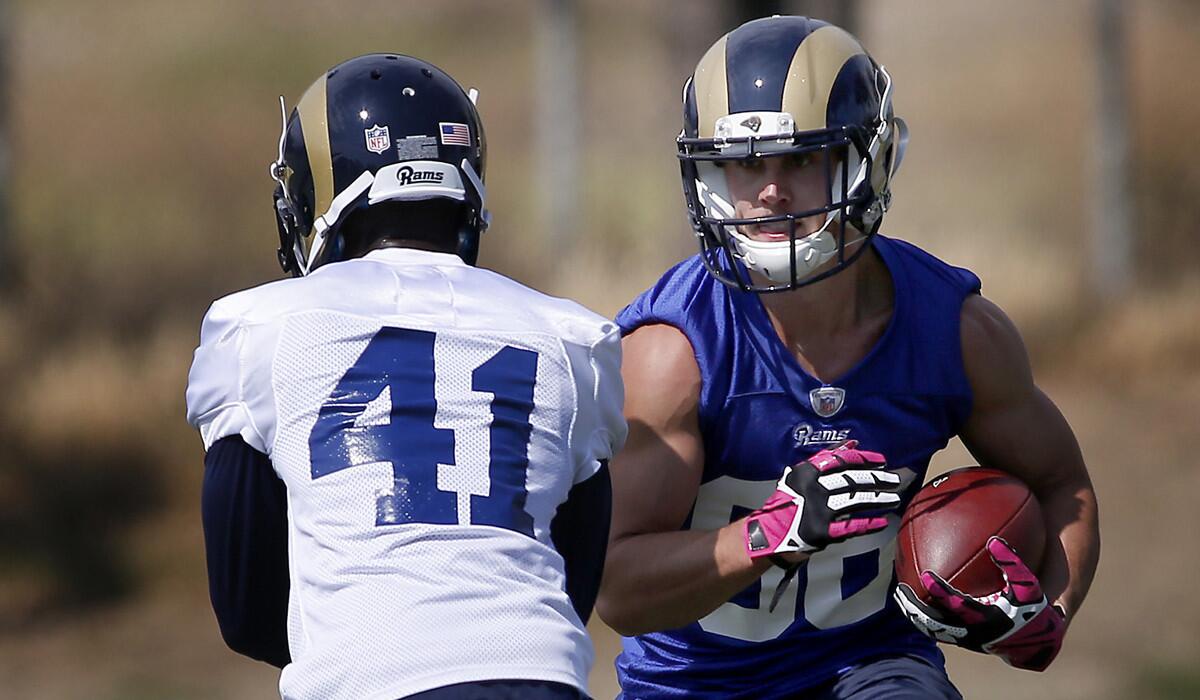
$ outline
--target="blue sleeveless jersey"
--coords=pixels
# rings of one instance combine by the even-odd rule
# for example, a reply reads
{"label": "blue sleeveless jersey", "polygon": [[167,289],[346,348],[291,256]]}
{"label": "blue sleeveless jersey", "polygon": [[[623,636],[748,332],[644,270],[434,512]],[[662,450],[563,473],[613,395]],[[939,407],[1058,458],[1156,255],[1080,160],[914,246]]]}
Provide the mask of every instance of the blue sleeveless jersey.
{"label": "blue sleeveless jersey", "polygon": [[[681,262],[619,314],[617,320],[626,334],[643,325],[665,323],[680,329],[691,341],[702,377],[699,418],[706,458],[701,487],[685,528],[715,530],[758,508],[773,491],[784,467],[846,439],[858,439],[861,449],[884,453],[891,469],[911,468],[918,476],[906,495],[910,500],[924,478],[930,458],[956,434],[970,412],[971,397],[961,358],[960,313],[965,296],[979,291],[980,281],[970,271],[950,266],[910,244],[876,235],[872,242],[891,274],[895,290],[893,318],[877,345],[846,375],[824,384],[807,374],[778,338],[757,295],[732,289],[712,278],[697,256]],[[784,571],[776,567],[706,617],[683,628],[626,639],[616,667],[625,697],[642,699],[691,697],[782,698],[827,680],[860,661],[885,655],[919,655],[941,666],[945,661],[933,642],[916,631],[892,602],[894,541],[898,523],[884,531],[831,546],[804,564],[772,613],[767,610]]]}

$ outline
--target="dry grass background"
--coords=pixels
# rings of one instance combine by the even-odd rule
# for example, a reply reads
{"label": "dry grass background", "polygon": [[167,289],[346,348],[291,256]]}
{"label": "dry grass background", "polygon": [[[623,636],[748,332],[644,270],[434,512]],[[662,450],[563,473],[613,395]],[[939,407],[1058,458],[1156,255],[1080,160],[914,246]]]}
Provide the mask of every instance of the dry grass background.
{"label": "dry grass background", "polygon": [[[12,168],[9,282],[0,308],[0,629],[0,696],[25,698],[176,699],[270,697],[277,673],[224,650],[208,606],[197,512],[201,446],[183,420],[183,389],[200,318],[212,298],[277,276],[266,170],[277,134],[276,93],[294,99],[320,69],[360,52],[394,50],[426,57],[480,90],[491,150],[489,185],[496,225],[484,241],[484,264],[612,315],[670,263],[690,253],[673,153],[678,87],[703,48],[726,27],[709,3],[585,0],[580,55],[587,145],[578,169],[583,196],[581,216],[558,224],[578,236],[570,255],[553,255],[536,223],[533,0],[334,3],[23,0],[8,7]],[[1129,6],[1139,266],[1139,287],[1111,307],[1099,307],[1081,290],[1094,84],[1088,0],[997,4],[864,0],[861,36],[897,79],[897,107],[914,132],[886,230],[981,273],[985,290],[1024,327],[1043,384],[1077,428],[1100,495],[1105,551],[1095,587],[1058,663],[1043,676],[1011,671],[991,659],[951,652],[951,674],[970,698],[1179,698],[1200,696],[1200,608],[1190,588],[1200,571],[1192,538],[1197,529],[1200,380],[1200,174],[1194,129],[1200,109],[1191,69],[1200,57],[1200,9],[1185,0],[1148,0]],[[592,686],[598,697],[612,696],[613,635],[593,623],[600,652]],[[934,462],[940,470],[970,461],[955,444]]]}

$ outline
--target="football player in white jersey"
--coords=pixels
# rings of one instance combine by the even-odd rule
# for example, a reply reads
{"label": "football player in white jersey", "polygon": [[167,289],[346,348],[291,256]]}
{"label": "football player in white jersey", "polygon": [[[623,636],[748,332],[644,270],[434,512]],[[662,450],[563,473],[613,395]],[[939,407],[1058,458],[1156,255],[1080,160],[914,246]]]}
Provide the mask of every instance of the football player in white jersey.
{"label": "football player in white jersey", "polygon": [[283,698],[584,698],[593,652],[585,627],[597,593],[607,537],[610,501],[607,461],[624,441],[619,332],[613,323],[569,301],[548,297],[474,264],[480,235],[488,225],[483,182],[486,146],[474,98],[437,67],[407,56],[375,54],[349,60],[320,75],[285,119],[277,160],[272,165],[283,269],[296,276],[220,298],[204,320],[187,390],[188,421],[200,430],[206,450],[202,508],[212,602],[224,637],[232,649],[282,668],[280,691]]}

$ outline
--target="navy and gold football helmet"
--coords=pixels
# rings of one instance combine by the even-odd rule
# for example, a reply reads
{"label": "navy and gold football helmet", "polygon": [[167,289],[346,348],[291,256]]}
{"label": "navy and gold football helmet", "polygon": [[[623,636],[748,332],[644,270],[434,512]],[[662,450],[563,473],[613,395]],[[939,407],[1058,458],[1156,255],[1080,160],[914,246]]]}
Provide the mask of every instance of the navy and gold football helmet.
{"label": "navy and gold football helmet", "polygon": [[[684,127],[677,141],[685,196],[703,260],[712,274],[730,286],[751,291],[781,291],[816,282],[842,270],[867,248],[866,241],[877,232],[890,200],[889,182],[901,161],[907,137],[906,125],[892,113],[892,78],[849,33],[833,25],[800,16],[775,16],[747,22],[719,39],[702,58],[684,87]],[[823,152],[829,196],[822,207],[750,219],[738,217],[722,166],[778,156],[795,156]],[[756,240],[738,229],[765,224],[788,230],[787,240]],[[798,226],[800,220],[823,217],[824,224],[814,233]]]}
{"label": "navy and gold football helmet", "polygon": [[449,75],[426,61],[399,54],[370,54],[351,59],[326,71],[307,89],[289,116],[280,97],[284,118],[277,159],[270,166],[270,175],[275,182],[274,203],[280,238],[279,261],[283,270],[299,277],[320,265],[341,259],[345,244],[340,230],[349,215],[357,209],[391,201],[416,201],[439,198],[461,202],[466,209],[457,243],[458,255],[474,265],[479,237],[489,224],[483,183],[487,148],[482,125],[474,103],[475,91],[468,93]]}

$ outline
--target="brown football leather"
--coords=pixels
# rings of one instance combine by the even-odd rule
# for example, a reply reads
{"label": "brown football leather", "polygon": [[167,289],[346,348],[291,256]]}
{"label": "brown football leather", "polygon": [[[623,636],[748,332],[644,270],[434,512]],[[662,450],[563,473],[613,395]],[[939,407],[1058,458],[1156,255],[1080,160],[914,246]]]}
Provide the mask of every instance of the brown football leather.
{"label": "brown football leather", "polygon": [[919,580],[919,572],[931,569],[958,589],[972,596],[981,597],[1001,590],[1005,583],[984,547],[992,535],[1003,537],[1035,573],[1039,571],[1045,543],[1045,528],[1039,503],[1022,481],[1002,471],[980,467],[965,467],[942,474],[923,487],[905,511],[898,536],[895,566],[899,581],[907,583],[923,601],[929,602],[928,593]]}

